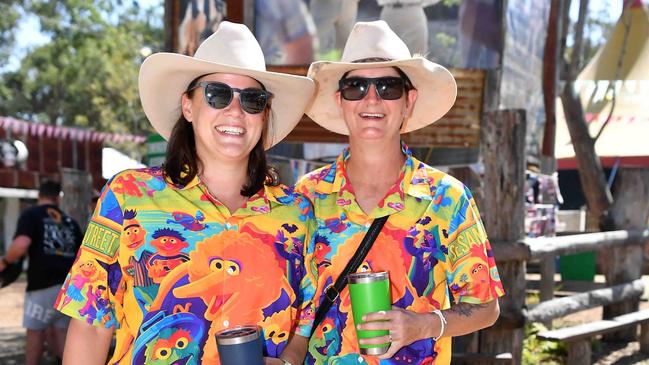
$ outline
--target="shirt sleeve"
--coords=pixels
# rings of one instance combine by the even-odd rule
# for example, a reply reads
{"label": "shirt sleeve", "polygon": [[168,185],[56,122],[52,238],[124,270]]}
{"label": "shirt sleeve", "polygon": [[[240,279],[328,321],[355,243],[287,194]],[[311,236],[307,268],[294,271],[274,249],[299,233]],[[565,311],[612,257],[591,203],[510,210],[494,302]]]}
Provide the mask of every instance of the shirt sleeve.
{"label": "shirt sleeve", "polygon": [[34,224],[35,220],[30,210],[23,213],[19,217],[13,239],[21,235],[29,236],[33,240],[33,236]]}
{"label": "shirt sleeve", "polygon": [[499,276],[492,250],[474,200],[468,188],[464,187],[453,209],[447,230],[448,236],[446,271],[447,277],[447,284],[456,304],[461,302],[477,304],[487,303],[505,294]]}
{"label": "shirt sleeve", "polygon": [[315,243],[314,243],[317,224],[313,213],[313,209],[310,202],[304,197],[300,195],[301,203],[309,206],[305,222],[306,230],[303,253],[304,258],[303,262],[305,275],[303,277],[300,286],[301,291],[300,295],[302,299],[299,311],[299,316],[298,325],[295,333],[307,338],[310,336],[315,314],[315,307],[314,298],[317,279],[317,271],[314,254],[315,250]]}
{"label": "shirt sleeve", "polygon": [[117,328],[122,312],[121,298],[124,290],[122,271],[117,260],[123,220],[122,208],[123,196],[115,193],[108,182],[102,191],[100,199],[90,221],[75,261],[60,291],[54,307],[61,312],[69,316],[86,322],[92,325],[108,328]]}

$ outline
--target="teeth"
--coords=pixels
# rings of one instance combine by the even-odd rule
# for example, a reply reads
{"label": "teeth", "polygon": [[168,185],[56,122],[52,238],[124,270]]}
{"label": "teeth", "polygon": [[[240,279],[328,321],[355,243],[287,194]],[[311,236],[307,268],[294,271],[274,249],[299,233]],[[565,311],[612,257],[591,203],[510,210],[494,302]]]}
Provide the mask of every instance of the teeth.
{"label": "teeth", "polygon": [[386,114],[378,113],[361,113],[361,117],[381,118],[383,118],[385,115]]}
{"label": "teeth", "polygon": [[245,129],[239,127],[229,126],[217,126],[216,128],[219,132],[231,135],[242,135],[245,133]]}

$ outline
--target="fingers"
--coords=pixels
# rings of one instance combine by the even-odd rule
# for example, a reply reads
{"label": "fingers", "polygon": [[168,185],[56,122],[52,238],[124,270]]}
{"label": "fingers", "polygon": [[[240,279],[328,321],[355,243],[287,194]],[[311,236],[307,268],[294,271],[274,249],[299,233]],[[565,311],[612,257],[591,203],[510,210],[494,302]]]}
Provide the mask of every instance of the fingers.
{"label": "fingers", "polygon": [[386,353],[383,354],[378,356],[379,359],[388,359],[392,358],[403,345],[393,342]]}
{"label": "fingers", "polygon": [[362,317],[363,322],[381,321],[385,321],[390,319],[394,316],[394,311],[392,310],[390,311],[381,311],[370,313],[367,314]]}
{"label": "fingers", "polygon": [[380,336],[371,338],[359,339],[359,344],[364,345],[376,345],[389,343],[393,340],[390,335],[386,335],[384,336]]}

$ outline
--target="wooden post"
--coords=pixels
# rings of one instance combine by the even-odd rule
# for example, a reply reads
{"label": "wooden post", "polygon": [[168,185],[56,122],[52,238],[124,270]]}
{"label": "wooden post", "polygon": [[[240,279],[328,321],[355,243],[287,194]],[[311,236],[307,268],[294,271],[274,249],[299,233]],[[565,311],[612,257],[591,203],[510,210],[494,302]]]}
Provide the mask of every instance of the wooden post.
{"label": "wooden post", "polygon": [[[611,217],[616,227],[630,229],[646,229],[649,216],[649,169],[621,169],[618,174],[614,190],[616,191],[614,203],[611,208]],[[641,277],[643,261],[643,246],[633,246],[631,247],[616,248],[610,251],[606,276],[608,286],[636,280]],[[639,306],[639,299],[635,298],[619,303],[604,307],[604,318],[607,319],[638,310]],[[605,336],[605,340],[612,341],[632,341],[636,339],[636,328],[634,327]]]}
{"label": "wooden post", "polygon": [[91,211],[90,207],[93,191],[92,178],[90,172],[64,168],[61,171],[61,183],[64,194],[60,205],[61,209],[79,223],[82,231],[86,228]]}
{"label": "wooden post", "polygon": [[576,365],[591,365],[591,343],[589,338],[573,342],[567,344],[568,346],[568,358],[565,364]]}
{"label": "wooden post", "polygon": [[[480,208],[490,242],[516,242],[524,237],[524,208],[525,150],[526,122],[524,110],[503,110],[486,114],[481,131],[481,151],[485,165],[483,199],[484,205]],[[501,313],[521,313],[525,300],[526,283],[525,278],[525,261],[498,262],[498,257],[495,257],[500,275],[506,294],[500,301]],[[508,352],[512,354],[516,364],[521,364],[522,348],[524,333],[523,326],[510,328],[497,324],[493,327],[480,332],[480,353],[499,353]]]}
{"label": "wooden post", "polygon": [[555,263],[555,256],[549,256],[541,259],[540,262],[540,273],[541,277],[540,286],[540,301],[542,302],[550,300],[554,298],[554,277],[556,272]]}
{"label": "wooden post", "polygon": [[639,340],[640,346],[640,352],[649,355],[649,322],[643,322],[640,326],[640,336]]}

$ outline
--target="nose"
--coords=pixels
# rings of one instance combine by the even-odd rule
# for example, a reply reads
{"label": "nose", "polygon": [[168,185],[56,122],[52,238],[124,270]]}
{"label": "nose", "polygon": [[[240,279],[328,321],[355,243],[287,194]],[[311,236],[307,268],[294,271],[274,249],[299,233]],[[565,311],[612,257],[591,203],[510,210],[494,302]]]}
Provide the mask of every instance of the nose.
{"label": "nose", "polygon": [[227,114],[234,115],[240,115],[244,113],[244,112],[241,106],[240,100],[240,96],[239,92],[233,91],[233,95],[232,100],[228,106],[226,106],[225,111],[229,113]]}
{"label": "nose", "polygon": [[379,103],[381,99],[379,95],[375,85],[370,83],[369,88],[367,94],[364,99],[369,103]]}

